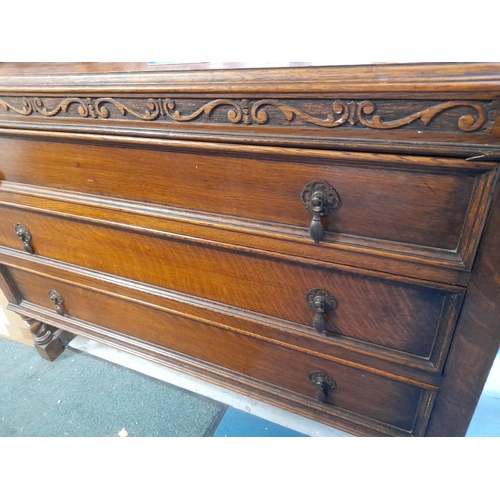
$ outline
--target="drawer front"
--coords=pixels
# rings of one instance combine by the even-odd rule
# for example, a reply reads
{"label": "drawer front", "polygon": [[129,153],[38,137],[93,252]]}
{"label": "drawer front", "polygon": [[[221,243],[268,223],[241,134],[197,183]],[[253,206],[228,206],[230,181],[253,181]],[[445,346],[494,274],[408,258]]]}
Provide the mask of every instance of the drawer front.
{"label": "drawer front", "polygon": [[[387,424],[402,432],[421,433],[427,417],[428,402],[433,391],[418,386],[392,379],[390,375],[377,374],[319,358],[260,340],[254,339],[152,308],[145,304],[133,303],[123,299],[78,287],[15,269],[9,269],[9,273],[24,300],[42,307],[48,311],[55,311],[55,304],[49,296],[49,291],[55,291],[63,300],[61,306],[64,317],[84,321],[165,347],[274,385],[305,397],[312,407],[325,412],[344,410],[366,418],[367,425]],[[318,371],[330,377],[335,381],[323,393],[327,402],[318,402],[317,395],[318,388],[310,379],[310,374]]]}
{"label": "drawer front", "polygon": [[[437,371],[446,351],[461,303],[463,292],[462,288],[394,278],[382,274],[356,271],[351,268],[287,259],[276,254],[239,252],[207,242],[194,242],[169,235],[160,236],[62,217],[3,207],[0,230],[0,245],[23,250],[23,246],[15,231],[16,222],[23,224],[31,234],[30,247],[38,255],[165,288],[256,313],[255,320],[268,323],[277,318],[299,325],[305,334],[336,342],[351,338],[362,343],[362,349],[370,351],[371,346],[381,346],[393,353],[407,353],[421,360],[430,360]],[[313,301],[319,296],[324,308],[322,315]]]}
{"label": "drawer front", "polygon": [[468,260],[479,236],[491,186],[491,165],[452,160],[348,153],[311,152],[266,148],[266,154],[252,152],[259,148],[242,148],[241,152],[168,149],[143,149],[121,146],[23,140],[1,137],[0,142],[0,171],[4,180],[180,208],[224,217],[225,223],[232,226],[236,217],[241,225],[260,223],[272,233],[293,234],[314,245],[308,229],[314,215],[301,200],[302,190],[314,180],[322,181],[335,190],[338,202],[329,214],[326,208],[320,221],[324,231],[320,244],[345,243],[363,247],[386,249],[399,253],[425,255],[450,259],[458,252],[458,259]]}

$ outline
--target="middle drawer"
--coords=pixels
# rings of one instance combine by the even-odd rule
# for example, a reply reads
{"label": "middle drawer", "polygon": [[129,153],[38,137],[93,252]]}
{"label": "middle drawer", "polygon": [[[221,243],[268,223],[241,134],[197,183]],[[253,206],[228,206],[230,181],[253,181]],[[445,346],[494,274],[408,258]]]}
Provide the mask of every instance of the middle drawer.
{"label": "middle drawer", "polygon": [[442,359],[450,339],[462,300],[463,290],[459,287],[396,277],[385,274],[284,256],[272,252],[235,250],[227,245],[161,233],[146,229],[117,227],[102,221],[89,221],[11,208],[1,207],[3,223],[0,227],[0,245],[22,250],[23,244],[15,229],[16,224],[22,224],[33,238],[28,243],[35,254],[206,299],[229,306],[232,314],[238,314],[238,309],[255,312],[255,321],[264,323],[275,322],[276,318],[299,325],[305,334],[333,340],[349,338],[365,344],[372,344],[436,362]]}

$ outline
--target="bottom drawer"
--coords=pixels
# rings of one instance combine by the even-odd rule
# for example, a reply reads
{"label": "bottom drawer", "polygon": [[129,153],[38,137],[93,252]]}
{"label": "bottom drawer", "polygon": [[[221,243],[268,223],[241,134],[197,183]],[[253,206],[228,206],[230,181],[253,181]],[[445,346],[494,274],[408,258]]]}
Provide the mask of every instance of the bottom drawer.
{"label": "bottom drawer", "polygon": [[[300,413],[291,401],[299,399],[300,407],[307,407],[317,415],[328,416],[327,421],[333,426],[338,426],[336,419],[353,423],[366,429],[366,434],[420,435],[424,433],[435,391],[418,383],[347,362],[333,362],[293,348],[225,329],[223,325],[209,324],[181,315],[168,309],[126,298],[126,288],[122,292],[90,289],[15,269],[8,269],[8,273],[15,284],[22,299],[21,308],[29,308],[31,303],[44,308],[44,314],[56,321],[71,320],[72,330],[78,334],[78,325],[91,324],[107,329],[115,337],[117,332],[205,361],[207,373],[215,365],[231,370],[235,374],[233,387],[237,392],[247,378],[264,382],[262,391],[269,383],[283,391],[274,391],[277,405]],[[55,290],[64,300],[58,315],[49,295],[49,290]],[[315,372],[323,374],[326,384],[311,381]]]}

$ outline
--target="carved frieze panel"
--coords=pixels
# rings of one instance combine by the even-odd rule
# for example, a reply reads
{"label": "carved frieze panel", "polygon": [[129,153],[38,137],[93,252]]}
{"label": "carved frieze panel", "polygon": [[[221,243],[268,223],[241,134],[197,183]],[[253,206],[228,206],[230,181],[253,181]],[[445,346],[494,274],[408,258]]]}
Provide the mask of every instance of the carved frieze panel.
{"label": "carved frieze panel", "polygon": [[160,97],[156,98],[101,97],[97,98],[69,97],[0,97],[0,119],[13,116],[22,117],[38,116],[60,120],[67,118],[104,121],[115,120],[130,122],[157,122],[163,126],[174,123],[181,123],[266,127],[308,127],[333,130],[340,128],[386,130],[402,129],[409,130],[426,130],[461,133],[491,133],[497,114],[497,102],[466,100],[432,101],[412,100],[286,99],[234,99],[228,98],[208,99]]}

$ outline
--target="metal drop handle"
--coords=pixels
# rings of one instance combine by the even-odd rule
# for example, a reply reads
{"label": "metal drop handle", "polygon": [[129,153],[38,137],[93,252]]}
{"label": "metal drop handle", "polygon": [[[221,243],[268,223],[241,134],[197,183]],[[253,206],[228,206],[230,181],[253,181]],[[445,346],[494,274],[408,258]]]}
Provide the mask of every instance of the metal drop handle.
{"label": "metal drop handle", "polygon": [[64,316],[65,312],[63,308],[64,300],[58,292],[54,290],[50,290],[49,293],[50,300],[54,303],[57,314]]}
{"label": "metal drop handle", "polygon": [[312,220],[309,226],[309,234],[316,244],[320,242],[324,236],[324,229],[320,218],[326,216],[335,210],[340,205],[340,199],[338,194],[334,188],[324,181],[314,180],[306,185],[301,192],[301,200],[304,205],[312,214]]}
{"label": "metal drop handle", "polygon": [[19,223],[16,223],[14,227],[16,234],[21,241],[26,252],[31,253],[29,254],[34,254],[34,250],[30,243],[32,240],[32,234],[28,231],[26,227]]}
{"label": "metal drop handle", "polygon": [[315,396],[318,401],[322,403],[326,403],[327,399],[330,394],[336,387],[336,383],[333,378],[323,372],[319,371],[315,371],[309,374],[309,379],[317,388]]}
{"label": "metal drop handle", "polygon": [[307,292],[305,296],[306,302],[312,310],[316,313],[313,320],[313,326],[318,333],[322,333],[326,327],[326,323],[324,318],[326,314],[336,308],[338,305],[337,301],[331,293],[322,289],[312,289]]}

